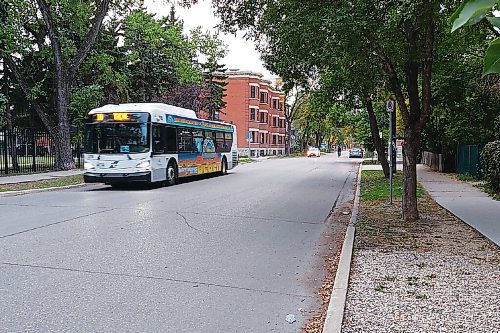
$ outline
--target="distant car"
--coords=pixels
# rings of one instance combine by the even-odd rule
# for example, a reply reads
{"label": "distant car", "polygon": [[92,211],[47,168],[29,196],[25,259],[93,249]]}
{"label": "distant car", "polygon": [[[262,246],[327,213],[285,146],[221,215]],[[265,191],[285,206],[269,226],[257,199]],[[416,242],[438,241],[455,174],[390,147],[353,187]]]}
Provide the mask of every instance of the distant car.
{"label": "distant car", "polygon": [[309,147],[307,151],[307,157],[320,157],[321,153],[320,154],[320,149],[316,147]]}
{"label": "distant car", "polygon": [[351,148],[353,149],[349,150],[349,158],[354,158],[352,157],[361,158],[363,157],[363,150],[360,148]]}

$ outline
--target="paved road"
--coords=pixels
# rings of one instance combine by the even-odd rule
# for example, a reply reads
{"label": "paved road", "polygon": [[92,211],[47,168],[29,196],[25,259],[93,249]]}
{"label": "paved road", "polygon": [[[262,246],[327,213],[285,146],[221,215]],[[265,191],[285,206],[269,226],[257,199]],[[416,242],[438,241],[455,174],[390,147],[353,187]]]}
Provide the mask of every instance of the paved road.
{"label": "paved road", "polygon": [[[323,262],[316,254],[326,245],[323,235],[329,227],[325,220],[336,198],[340,203],[350,199],[356,163],[345,158],[324,156],[316,159],[298,158],[269,160],[240,166],[226,176],[190,181],[168,188],[117,191],[101,185],[81,188],[0,198],[0,332],[275,332],[297,332],[309,315],[297,310],[314,311],[321,302],[317,293],[324,272],[320,269]],[[298,316],[295,324],[287,324],[284,319],[289,312]]]}

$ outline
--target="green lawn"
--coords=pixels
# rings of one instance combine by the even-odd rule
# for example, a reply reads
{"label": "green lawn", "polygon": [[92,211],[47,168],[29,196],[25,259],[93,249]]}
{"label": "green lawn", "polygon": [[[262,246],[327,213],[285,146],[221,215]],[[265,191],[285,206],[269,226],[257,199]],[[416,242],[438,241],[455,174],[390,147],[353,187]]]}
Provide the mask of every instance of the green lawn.
{"label": "green lawn", "polygon": [[[375,171],[367,170],[362,172],[362,178],[361,197],[366,200],[375,200],[380,199],[389,198],[389,180],[384,177],[383,171]],[[403,192],[402,187],[403,173],[400,171],[394,175],[393,184],[393,197],[401,197]],[[423,192],[419,185],[417,188],[417,195],[419,198],[422,197]]]}
{"label": "green lawn", "polygon": [[20,183],[14,184],[10,184],[0,185],[0,192],[17,191],[21,190],[40,189],[55,187],[61,187],[70,185],[83,184],[83,175],[75,175],[73,176],[61,177],[59,178],[29,182]]}

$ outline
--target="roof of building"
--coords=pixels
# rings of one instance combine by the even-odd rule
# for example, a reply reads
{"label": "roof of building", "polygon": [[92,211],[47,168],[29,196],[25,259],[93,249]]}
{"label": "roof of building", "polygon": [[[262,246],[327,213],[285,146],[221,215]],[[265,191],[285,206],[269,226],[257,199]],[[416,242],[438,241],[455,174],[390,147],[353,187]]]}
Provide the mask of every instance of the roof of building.
{"label": "roof of building", "polygon": [[223,73],[229,78],[252,78],[259,79],[261,85],[267,86],[269,90],[275,93],[283,94],[283,92],[274,88],[271,81],[266,79],[263,79],[263,74],[255,72],[249,71],[245,71],[233,70],[235,71],[230,71]]}

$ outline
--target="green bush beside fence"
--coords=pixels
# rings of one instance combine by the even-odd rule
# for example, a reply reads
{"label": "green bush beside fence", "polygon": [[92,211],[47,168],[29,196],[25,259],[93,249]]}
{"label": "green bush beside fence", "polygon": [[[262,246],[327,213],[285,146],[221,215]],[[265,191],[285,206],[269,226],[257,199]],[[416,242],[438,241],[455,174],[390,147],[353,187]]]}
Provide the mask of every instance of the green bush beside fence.
{"label": "green bush beside fence", "polygon": [[481,156],[481,161],[483,177],[488,183],[492,190],[496,192],[496,193],[500,193],[500,141],[494,141],[487,144],[482,151]]}

